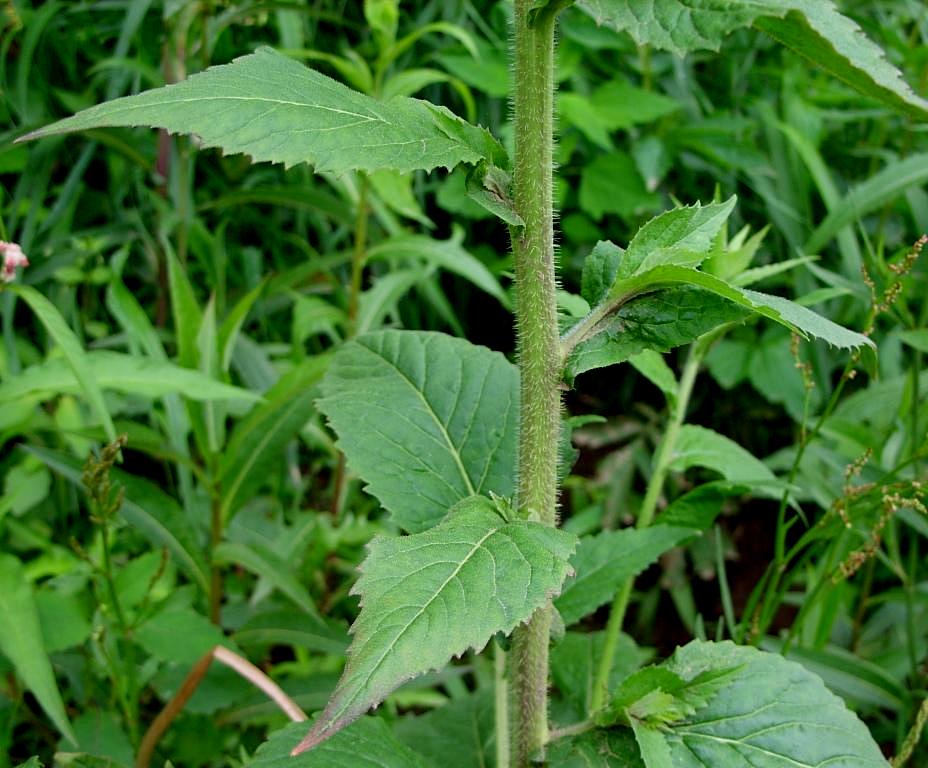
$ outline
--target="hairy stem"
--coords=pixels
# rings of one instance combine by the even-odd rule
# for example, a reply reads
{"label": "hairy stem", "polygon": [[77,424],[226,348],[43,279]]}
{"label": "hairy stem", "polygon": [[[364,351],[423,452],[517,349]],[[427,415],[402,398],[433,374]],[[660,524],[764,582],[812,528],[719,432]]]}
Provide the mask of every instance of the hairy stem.
{"label": "hairy stem", "polygon": [[[654,471],[649,481],[636,524],[638,529],[648,527],[653,521],[657,506],[673,457],[675,447],[683,424],[696,377],[702,360],[712,342],[705,337],[696,342],[690,349],[681,377],[676,398],[671,407],[670,420],[654,460]],[[619,588],[612,604],[605,634],[605,642],[591,697],[591,711],[595,712],[605,706],[609,680],[620,635],[632,590],[633,580],[629,579]]]}
{"label": "hairy stem", "polygon": [[[515,150],[513,193],[515,206],[525,225],[512,231],[517,292],[516,318],[521,387],[518,505],[521,516],[556,526],[557,458],[561,402],[559,385],[560,371],[555,292],[552,189],[553,159],[554,22],[557,9],[538,12],[530,19],[532,0],[515,0],[515,92],[514,96]],[[548,650],[552,610],[549,606],[539,609],[527,624],[515,630],[510,655],[510,768],[524,768],[542,753],[548,737],[547,705]]]}

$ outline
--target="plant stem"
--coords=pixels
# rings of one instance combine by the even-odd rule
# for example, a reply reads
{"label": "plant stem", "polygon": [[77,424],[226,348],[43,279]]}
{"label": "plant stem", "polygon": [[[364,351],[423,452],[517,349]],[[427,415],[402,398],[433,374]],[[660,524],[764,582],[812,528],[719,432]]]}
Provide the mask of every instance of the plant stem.
{"label": "plant stem", "polygon": [[[367,254],[367,235],[368,213],[367,207],[368,180],[366,174],[358,173],[358,193],[351,264],[351,275],[349,288],[347,326],[347,339],[353,338],[357,331],[357,320],[363,277],[363,272]],[[345,479],[347,468],[344,454],[339,450],[334,480],[330,511],[334,519],[338,520],[344,500]]]}
{"label": "plant stem", "polygon": [[[681,377],[675,401],[671,405],[670,420],[654,460],[654,471],[649,481],[636,523],[636,528],[646,528],[652,523],[663,486],[671,465],[674,451],[686,413],[696,377],[702,360],[712,341],[716,338],[716,334],[710,334],[711,339],[705,337],[692,344]],[[618,589],[610,611],[610,615],[605,632],[605,642],[591,697],[591,712],[595,712],[603,707],[606,702],[610,675],[633,585],[633,579],[629,579]]]}
{"label": "plant stem", "polygon": [[[553,144],[554,26],[557,8],[538,11],[530,21],[531,0],[516,0],[514,17],[515,81],[514,106],[515,152],[512,198],[525,226],[512,229],[517,295],[516,318],[521,389],[518,506],[521,516],[556,526],[557,458],[561,411],[559,345],[556,309],[553,228]],[[527,624],[515,630],[510,655],[511,768],[524,768],[541,755],[548,737],[547,708],[548,653],[552,609],[547,605],[536,612]]]}
{"label": "plant stem", "polygon": [[[214,561],[211,566],[209,601],[209,618],[212,623],[218,625],[220,621],[220,616],[222,597],[222,568]],[[217,489],[214,493],[211,501],[210,548],[211,557],[215,559],[215,552],[222,540],[223,528],[221,497]]]}
{"label": "plant stem", "polygon": [[497,641],[494,645],[494,667],[495,723],[496,741],[495,745],[496,757],[496,768],[509,768],[509,717],[508,694],[506,679],[506,652]]}

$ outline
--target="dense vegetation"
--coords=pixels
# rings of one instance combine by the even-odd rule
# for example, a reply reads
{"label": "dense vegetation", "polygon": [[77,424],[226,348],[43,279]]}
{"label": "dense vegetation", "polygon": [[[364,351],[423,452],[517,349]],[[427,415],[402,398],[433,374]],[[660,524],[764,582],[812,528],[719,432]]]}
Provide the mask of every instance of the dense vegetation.
{"label": "dense vegetation", "polygon": [[[565,358],[565,428],[558,448],[561,531],[515,522],[516,477],[504,458],[516,450],[515,275],[509,231],[524,225],[510,199],[503,151],[514,152],[509,2],[10,2],[4,5],[0,241],[6,259],[18,245],[30,261],[0,290],[0,768],[38,759],[80,765],[246,765],[269,734],[326,706],[345,665],[359,589],[407,556],[400,533],[435,537],[450,506],[461,520],[524,524],[523,551],[557,592],[550,655],[550,765],[642,766],[627,724],[640,745],[713,701],[723,684],[760,691],[800,667],[777,666],[782,653],[842,697],[894,765],[928,765],[928,745],[918,737],[928,715],[928,265],[918,258],[928,231],[928,137],[923,108],[861,94],[774,42],[774,26],[739,27],[716,52],[636,43],[629,35],[595,23],[586,6],[558,17],[556,198],[560,325],[571,353]],[[187,132],[93,127],[79,134],[12,144],[17,137],[102,101],[181,80],[267,45],[355,89],[336,92],[346,111],[413,94],[449,109],[444,127],[462,155],[452,163],[323,147],[307,155],[259,129],[239,134],[255,159],[203,147],[218,112]],[[336,737],[389,766],[505,763],[498,747],[504,651],[514,653],[501,625],[487,652],[467,653],[389,693],[377,711]],[[636,232],[659,213],[678,207],[679,254],[699,251],[702,285],[667,288],[658,302],[620,302],[612,337],[579,335],[616,276],[615,261],[635,253]],[[428,405],[468,383],[497,452],[459,489],[396,461],[419,444]],[[839,2],[920,95],[928,92],[928,17],[920,0]],[[732,304],[710,291],[711,278],[790,299],[856,334],[739,292],[754,304]],[[418,355],[435,355],[437,378],[412,397],[390,377]],[[692,644],[662,667],[634,673],[692,640],[733,641],[750,649]],[[487,616],[467,614],[479,649],[497,631]],[[265,747],[263,766],[286,754],[308,727],[293,726],[286,749]],[[502,147],[456,123],[450,113],[488,128]],[[395,329],[438,331],[495,351]],[[686,677],[715,653],[715,678]],[[395,448],[380,454],[375,436],[389,430]],[[246,62],[292,63],[265,51]],[[804,703],[824,709],[824,690]]]}

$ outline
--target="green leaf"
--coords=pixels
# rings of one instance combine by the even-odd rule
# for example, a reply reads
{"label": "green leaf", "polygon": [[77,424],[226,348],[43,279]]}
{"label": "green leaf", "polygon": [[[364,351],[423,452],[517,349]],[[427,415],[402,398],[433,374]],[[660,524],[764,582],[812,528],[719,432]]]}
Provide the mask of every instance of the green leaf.
{"label": "green leaf", "polygon": [[305,733],[306,723],[293,723],[273,733],[268,741],[257,750],[253,759],[245,764],[247,768],[431,768],[430,764],[398,740],[383,720],[371,717],[360,719],[316,748],[292,758],[291,753]]}
{"label": "green leaf", "polygon": [[812,62],[864,94],[923,119],[928,116],[928,102],[914,93],[894,66],[887,61],[882,50],[865,36],[857,24],[840,13],[831,0],[634,0],[579,0],[578,6],[600,23],[620,31],[627,31],[639,45],[648,45],[681,54],[700,49],[718,50],[724,37],[739,28],[755,25]]}
{"label": "green leaf", "polygon": [[317,357],[305,361],[283,376],[274,387],[265,394],[265,402],[258,405],[238,423],[222,453],[219,468],[220,489],[222,494],[221,511],[225,519],[231,517],[247,500],[251,499],[265,482],[275,466],[279,466],[286,446],[298,433],[315,411],[313,401],[317,393],[316,386],[328,367],[329,357]]}
{"label": "green leaf", "polygon": [[303,611],[316,619],[320,618],[314,603],[307,590],[293,574],[292,565],[288,563],[271,551],[254,543],[248,545],[237,542],[221,542],[214,551],[214,561],[221,564],[234,564],[242,567],[261,577],[292,600]]}
{"label": "green leaf", "polygon": [[212,623],[205,617],[191,609],[160,612],[144,623],[134,631],[134,638],[139,645],[155,658],[161,661],[187,665],[194,663],[219,644],[234,649],[234,645],[226,639],[221,629]]}
{"label": "green leaf", "polygon": [[628,361],[636,370],[661,390],[670,402],[674,402],[678,393],[678,383],[675,375],[663,356],[657,352],[649,349],[638,353],[630,357]]}
{"label": "green leaf", "polygon": [[856,22],[840,13],[831,0],[791,0],[781,3],[791,11],[785,16],[768,15],[757,20],[756,26],[809,61],[863,94],[922,120],[928,119],[928,101],[915,93],[896,68],[886,58],[884,51],[867,37]]}
{"label": "green leaf", "polygon": [[813,232],[803,248],[806,253],[817,253],[847,226],[867,214],[880,209],[910,187],[924,185],[928,182],[928,153],[923,153],[890,163],[865,181],[854,187],[841,199],[834,204],[831,211]]}
{"label": "green leaf", "polygon": [[197,369],[198,357],[197,336],[202,323],[202,312],[187,274],[172,252],[167,252],[166,257],[168,265],[168,281],[177,347],[178,364],[186,368]]}
{"label": "green leaf", "polygon": [[511,226],[524,226],[524,222],[516,211],[510,195],[510,187],[511,179],[508,173],[497,167],[486,163],[481,163],[468,174],[465,185],[468,197],[479,205]]}
{"label": "green leaf", "polygon": [[[218,400],[230,401],[257,400],[259,396],[247,390],[220,382],[197,371],[186,369],[165,361],[110,351],[99,350],[84,353],[85,366],[100,388],[155,398],[178,392],[192,400],[204,402]],[[40,392],[60,394],[79,394],[83,389],[72,367],[62,359],[52,359],[30,367],[18,376],[11,378],[0,384],[0,399],[17,398]]]}
{"label": "green leaf", "polygon": [[492,688],[484,687],[469,695],[459,697],[426,714],[415,717],[405,717],[399,720],[394,727],[397,737],[408,746],[414,749],[433,765],[445,768],[470,768],[493,765],[495,738],[495,710]]}
{"label": "green leaf", "polygon": [[3,629],[0,633],[0,650],[12,663],[17,674],[36,698],[57,729],[76,746],[77,740],[68,718],[43,641],[32,587],[19,560],[14,556],[0,553],[0,614],[3,618]]}
{"label": "green leaf", "polygon": [[498,353],[441,334],[424,332],[385,331],[366,335],[344,345],[333,358],[322,385],[323,398],[316,405],[327,416],[352,469],[368,484],[368,489],[406,530],[420,532],[437,523],[456,502],[473,495],[493,493],[510,498],[515,490],[516,440],[519,386],[517,369]]}
{"label": "green leaf", "polygon": [[[189,577],[203,589],[204,593],[208,591],[207,567],[198,544],[198,537],[185,513],[174,500],[153,483],[113,468],[111,474],[112,480],[125,488],[125,499],[119,514],[156,547],[166,547]],[[24,449],[36,456],[52,469],[82,489],[82,462],[60,452],[35,446],[30,446]]]}
{"label": "green leaf", "polygon": [[289,645],[306,649],[342,655],[349,644],[345,626],[340,626],[331,620],[324,620],[307,613],[296,613],[292,609],[263,612],[248,619],[233,635],[234,642],[243,647],[254,646]]}
{"label": "green leaf", "polygon": [[674,447],[670,468],[675,471],[681,472],[692,466],[706,467],[714,470],[733,483],[742,483],[748,485],[755,481],[771,482],[776,480],[774,474],[768,467],[746,450],[732,440],[710,429],[686,423],[681,429]]}
{"label": "green leaf", "polygon": [[737,667],[722,689],[694,714],[659,731],[670,749],[674,768],[703,768],[710,766],[762,765],[766,768],[815,768],[825,765],[847,768],[888,768],[888,764],[867,729],[842,701],[827,690],[820,679],[795,662],[748,647],[739,647],[729,642],[713,643],[694,641],[677,651],[664,667],[689,682],[703,673]]}
{"label": "green leaf", "polygon": [[[724,323],[744,321],[750,313],[726,299],[696,288],[676,286],[642,296],[623,305],[594,329],[592,336],[573,347],[565,362],[564,374],[567,382],[572,383],[576,376],[586,371],[623,362],[647,350],[666,352],[675,347],[690,343]],[[571,338],[571,330],[563,338]]]}
{"label": "green leaf", "polygon": [[87,616],[82,595],[68,594],[47,588],[39,588],[35,594],[35,601],[45,649],[50,654],[76,647],[84,643],[91,634],[92,628]]}
{"label": "green leaf", "polygon": [[900,332],[899,337],[902,342],[910,346],[914,349],[923,352],[928,353],[928,329],[922,328],[923,329],[908,330]]}
{"label": "green leaf", "polygon": [[648,768],[642,761],[635,740],[630,732],[624,729],[601,730],[597,729],[577,736],[559,739],[550,746],[547,757],[550,765],[559,768]]}
{"label": "green leaf", "polygon": [[427,532],[404,537],[376,537],[371,543],[353,592],[361,596],[361,613],[352,628],[353,640],[345,670],[328,706],[300,746],[310,749],[364,713],[407,679],[437,668],[470,649],[480,650],[496,632],[508,633],[559,591],[569,569],[568,560],[577,542],[573,535],[538,523],[521,520],[506,522],[489,499],[473,497],[456,506],[440,524]]}
{"label": "green leaf", "polygon": [[571,560],[576,575],[566,583],[561,595],[555,601],[555,606],[568,627],[611,600],[620,585],[638,574],[655,561],[662,553],[699,533],[695,530],[657,525],[644,529],[630,528],[603,532],[595,536],[582,539],[575,555]]}
{"label": "green leaf", "polygon": [[87,354],[59,311],[47,298],[29,285],[11,285],[6,288],[13,292],[29,305],[49,334],[61,350],[76,380],[104,429],[108,439],[112,441],[116,439],[116,431],[104,401],[102,392],[87,362]]}
{"label": "green leaf", "polygon": [[368,261],[400,259],[407,259],[417,261],[455,273],[497,299],[505,306],[509,305],[508,298],[497,280],[482,262],[461,246],[464,235],[464,231],[457,227],[449,240],[439,240],[419,235],[400,235],[389,238],[370,248],[367,253]]}
{"label": "green leaf", "polygon": [[281,162],[288,167],[308,161],[318,171],[376,170],[388,167],[403,172],[477,162],[501,151],[487,132],[466,123],[444,108],[404,96],[381,102],[353,90],[270,49],[265,47],[253,54],[236,59],[232,64],[214,66],[180,83],[98,105],[24,137],[28,139],[61,133],[116,126],[145,126],[165,129],[173,133],[195,133],[205,147],[220,147],[227,153],[246,153],[255,161]]}
{"label": "green leaf", "polygon": [[581,209],[597,220],[610,213],[626,218],[630,218],[643,212],[655,210],[660,204],[661,197],[647,190],[632,158],[625,152],[613,152],[606,154],[598,154],[593,161],[584,165],[581,174],[579,193],[579,202]]}
{"label": "green leaf", "polygon": [[623,298],[633,296],[665,286],[685,284],[705,289],[740,306],[769,318],[802,335],[821,339],[834,346],[845,349],[864,347],[875,349],[874,343],[867,337],[844,328],[800,305],[784,298],[734,286],[720,279],[695,269],[673,265],[666,265],[657,267],[625,280],[618,280],[612,290],[612,298],[621,303]]}
{"label": "green leaf", "polygon": [[734,208],[737,198],[733,196],[724,202],[702,205],[698,202],[692,206],[676,208],[656,216],[641,227],[631,241],[624,257],[620,263],[616,279],[620,280],[644,273],[648,270],[663,265],[697,266],[703,261]]}
{"label": "green leaf", "polygon": [[[575,720],[583,720],[589,716],[597,670],[600,665],[606,638],[604,631],[589,632],[567,631],[562,640],[550,650],[550,663],[552,680],[559,697],[573,706]],[[653,655],[651,651],[638,647],[632,637],[620,633],[609,676],[608,690],[614,690],[620,682],[650,660]]]}
{"label": "green leaf", "polygon": [[599,241],[584,261],[581,282],[581,294],[591,307],[596,306],[607,297],[618,276],[620,267],[625,257],[625,250],[609,241]]}

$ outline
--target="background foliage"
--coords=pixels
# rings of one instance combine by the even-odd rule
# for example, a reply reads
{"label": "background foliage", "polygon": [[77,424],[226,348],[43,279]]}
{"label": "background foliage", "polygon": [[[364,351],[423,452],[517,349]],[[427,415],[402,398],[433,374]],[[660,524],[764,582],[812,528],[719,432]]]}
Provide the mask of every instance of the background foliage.
{"label": "background foliage", "polygon": [[[135,762],[146,729],[203,653],[221,643],[260,666],[307,712],[323,707],[344,663],[348,623],[356,616],[355,569],[372,534],[397,530],[343,462],[316,404],[329,351],[360,332],[395,327],[446,331],[512,355],[510,268],[506,228],[466,196],[466,172],[313,174],[305,164],[284,168],[200,148],[197,141],[144,130],[98,130],[28,145],[10,144],[18,135],[102,100],[163,84],[270,44],[374,98],[417,94],[509,137],[506,2],[405,2],[397,25],[368,23],[358,2],[7,2],[3,37],[0,238],[19,242],[32,261],[17,290],[0,293],[0,475],[0,614],[9,630],[0,635],[0,764],[76,750],[126,766]],[[924,127],[867,100],[748,29],[729,36],[721,52],[678,56],[642,47],[571,9],[562,18],[559,52],[559,233],[564,315],[582,314],[580,263],[600,238],[626,245],[638,226],[674,203],[737,197],[727,241],[765,292],[791,296],[847,327],[870,333],[880,350],[877,370],[850,369],[848,352],[802,343],[766,321],[740,325],[706,352],[661,503],[679,498],[701,480],[771,480],[770,488],[730,486],[714,529],[665,555],[636,582],[615,679],[693,637],[729,638],[787,651],[862,714],[886,754],[897,753],[928,688],[928,585],[924,488],[928,443],[926,266],[905,256],[928,225],[928,140]],[[617,536],[643,502],[651,455],[673,409],[674,378],[686,365],[684,351],[579,375],[568,405],[578,457],[565,479],[562,516],[572,534]],[[396,738],[428,757],[468,767],[492,759],[492,661],[468,655],[442,672],[414,681],[390,696],[381,711]],[[262,695],[228,669],[216,664],[158,745],[157,757],[182,765],[223,765],[243,760],[285,719]],[[596,586],[606,552],[586,538],[573,563],[588,582],[559,599],[568,630],[553,652],[553,721],[562,726],[583,718],[604,638],[602,605],[633,570]],[[918,0],[841,3],[922,94],[928,87],[928,21]],[[129,436],[116,465],[83,473],[87,454],[118,433]],[[384,739],[379,721],[362,720],[357,738]],[[790,484],[789,505],[781,505],[777,478]]]}

